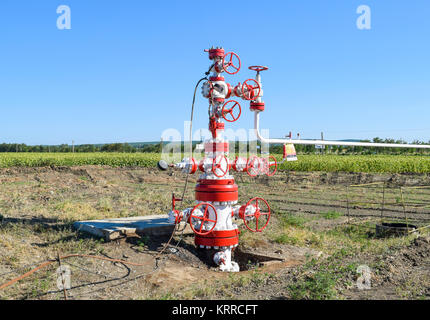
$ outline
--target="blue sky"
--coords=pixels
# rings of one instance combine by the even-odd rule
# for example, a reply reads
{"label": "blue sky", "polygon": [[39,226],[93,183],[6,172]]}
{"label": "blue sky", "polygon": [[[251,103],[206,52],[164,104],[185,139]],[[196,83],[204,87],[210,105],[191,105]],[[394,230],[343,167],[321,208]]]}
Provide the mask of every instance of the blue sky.
{"label": "blue sky", "polygon": [[[238,53],[242,61],[242,68],[238,74],[225,78],[234,85],[254,75],[246,66],[259,64],[270,66],[263,76],[266,110],[261,117],[261,127],[270,129],[271,138],[282,136],[290,131],[299,132],[303,138],[317,138],[323,130],[327,139],[387,137],[430,141],[430,1],[354,0],[236,1],[219,2],[226,5],[217,9],[212,1],[151,1],[1,0],[0,5],[0,142],[33,144],[94,143],[146,141],[158,140],[162,132],[169,127],[183,130],[183,120],[188,120],[194,87],[210,64],[204,49],[214,45]],[[194,128],[207,128],[207,103],[199,93],[197,97]],[[360,30],[356,27],[357,7],[363,4],[371,8],[371,30]],[[71,30],[58,30],[56,8],[63,3],[71,8]],[[235,129],[252,127],[254,121],[246,103],[242,102],[242,117],[229,127]]]}

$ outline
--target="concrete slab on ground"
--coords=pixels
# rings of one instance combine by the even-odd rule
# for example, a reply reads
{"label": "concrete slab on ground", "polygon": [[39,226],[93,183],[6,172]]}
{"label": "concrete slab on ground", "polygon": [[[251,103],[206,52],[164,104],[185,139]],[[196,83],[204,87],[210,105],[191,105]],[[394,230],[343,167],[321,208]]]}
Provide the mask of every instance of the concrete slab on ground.
{"label": "concrete slab on ground", "polygon": [[[74,222],[73,226],[76,230],[86,232],[98,237],[102,237],[106,240],[109,241],[133,235],[170,235],[176,225],[169,223],[167,214],[165,215],[156,215],[133,217],[106,219],[83,221]],[[184,233],[192,232],[188,225]]]}

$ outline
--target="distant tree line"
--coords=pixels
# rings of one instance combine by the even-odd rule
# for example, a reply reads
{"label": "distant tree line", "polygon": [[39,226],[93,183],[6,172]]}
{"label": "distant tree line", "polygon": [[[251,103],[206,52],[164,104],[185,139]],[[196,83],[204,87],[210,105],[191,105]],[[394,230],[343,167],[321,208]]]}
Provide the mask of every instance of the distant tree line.
{"label": "distant tree line", "polygon": [[[162,150],[162,143],[146,143],[137,144],[122,143],[100,144],[102,145],[89,144],[77,145],[73,146],[65,144],[53,146],[41,145],[30,146],[25,144],[8,144],[4,143],[0,145],[0,152],[61,152],[65,153],[70,152],[75,152],[79,153],[88,152],[115,152],[134,153],[138,152],[149,153],[160,153]],[[314,145],[295,145],[297,153],[302,154],[328,153],[331,154],[416,154],[429,153],[429,151],[424,149],[404,148],[395,148],[336,146],[325,146],[321,149],[317,149]],[[372,140],[360,140],[363,142],[388,143],[396,143],[401,144],[408,143],[402,140],[388,139],[382,139],[377,137]],[[276,154],[282,154],[283,145],[270,145],[269,152]],[[249,147],[246,143],[235,141],[235,150],[249,151]],[[430,144],[430,142],[423,142],[416,140],[412,144]],[[184,144],[181,142],[181,151],[184,151]],[[193,142],[194,149],[199,142]],[[261,146],[260,141],[256,144]]]}
{"label": "distant tree line", "polygon": [[[317,153],[340,154],[358,154],[356,155],[364,154],[362,155],[371,154],[421,154],[430,153],[429,149],[399,148],[369,147],[353,146],[324,146],[323,145],[321,149],[317,149],[314,145],[295,145],[296,152],[300,154],[313,154]],[[360,142],[388,143],[397,144],[407,144],[407,142],[402,140],[388,139],[382,139],[377,137],[370,140],[360,140]],[[283,145],[273,145],[269,148],[271,153],[282,153]],[[414,140],[411,144],[430,144],[430,142],[425,142]]]}
{"label": "distant tree line", "polygon": [[87,152],[123,152],[127,153],[142,152],[161,152],[161,148],[160,144],[146,144],[136,147],[131,145],[127,143],[116,143],[99,145],[87,144],[81,145],[77,145],[73,146],[65,144],[53,146],[39,145],[31,146],[24,144],[8,144],[4,143],[0,145],[0,152],[63,152],[61,153],[76,152],[80,153]]}

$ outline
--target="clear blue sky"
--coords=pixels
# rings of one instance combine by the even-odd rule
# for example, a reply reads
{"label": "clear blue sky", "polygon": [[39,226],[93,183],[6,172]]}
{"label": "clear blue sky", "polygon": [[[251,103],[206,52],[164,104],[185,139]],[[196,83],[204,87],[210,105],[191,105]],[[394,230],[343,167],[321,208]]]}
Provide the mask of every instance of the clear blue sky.
{"label": "clear blue sky", "polygon": [[[195,83],[209,67],[209,61],[203,49],[216,45],[238,53],[242,61],[242,69],[237,75],[225,77],[233,85],[254,75],[245,67],[256,64],[267,65],[270,69],[263,74],[266,108],[261,118],[263,128],[269,128],[272,137],[282,136],[290,131],[301,133],[303,138],[318,138],[322,130],[326,139],[388,137],[430,141],[430,1],[363,0],[221,1],[218,9],[212,1],[151,1],[1,0],[0,5],[0,142],[36,144],[85,143],[128,142],[158,140],[163,130],[170,128],[182,128],[184,120],[188,120]],[[356,27],[357,7],[362,4],[371,7],[371,30],[360,30]],[[58,30],[56,9],[61,3],[71,7],[71,30]],[[207,102],[198,94],[194,128],[207,128]],[[252,115],[246,103],[242,103],[242,117],[232,125],[233,129],[253,127]]]}

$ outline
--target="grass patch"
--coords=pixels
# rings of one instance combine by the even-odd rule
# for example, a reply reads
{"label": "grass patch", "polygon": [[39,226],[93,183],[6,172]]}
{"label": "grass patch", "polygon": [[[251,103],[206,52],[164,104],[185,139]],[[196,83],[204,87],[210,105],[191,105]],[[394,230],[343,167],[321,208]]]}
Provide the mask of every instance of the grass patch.
{"label": "grass patch", "polygon": [[298,300],[308,299],[309,300],[321,300],[334,299],[337,297],[337,293],[335,289],[336,281],[336,277],[328,272],[319,271],[315,273],[307,276],[300,280],[295,283],[288,286],[288,291],[291,299]]}
{"label": "grass patch", "polygon": [[291,226],[303,228],[306,225],[304,224],[310,220],[306,218],[298,215],[290,214],[292,213],[286,213],[288,214],[283,214],[279,216],[279,220],[282,227],[286,227]]}
{"label": "grass patch", "polygon": [[343,263],[346,252],[342,249],[334,254],[322,263],[318,264],[317,260],[313,259],[309,261],[297,271],[296,281],[286,287],[289,297],[296,300],[328,300],[339,299],[339,293],[337,288],[341,285],[351,286],[350,282],[345,280],[356,274],[357,266],[356,262],[345,265]]}
{"label": "grass patch", "polygon": [[339,212],[335,211],[327,211],[329,212],[321,213],[320,216],[326,219],[333,220],[333,219],[337,219],[343,216],[343,214]]}
{"label": "grass patch", "polygon": [[415,236],[411,235],[403,237],[381,238],[376,238],[374,231],[374,223],[368,222],[360,226],[354,225],[339,226],[324,233],[324,244],[328,243],[337,244],[338,248],[343,248],[348,250],[349,255],[353,255],[357,253],[364,252],[375,254],[380,254],[388,250],[393,247],[405,246],[409,245]]}
{"label": "grass patch", "polygon": [[294,245],[298,244],[299,240],[296,238],[290,236],[286,234],[282,234],[276,237],[275,236],[274,242],[281,244],[289,244]]}
{"label": "grass patch", "polygon": [[[238,273],[230,273],[224,278],[220,280],[217,284],[215,288],[218,294],[221,294],[224,298],[233,299],[237,299],[234,288],[245,288],[249,286],[257,286],[257,287],[265,285],[269,279],[272,279],[276,276],[271,273],[264,272],[258,268],[251,271]],[[203,298],[211,297],[209,295],[201,296]]]}
{"label": "grass patch", "polygon": [[51,213],[50,216],[57,219],[62,222],[71,223],[76,221],[87,220],[100,219],[115,218],[119,217],[128,216],[128,210],[114,210],[112,200],[108,198],[101,198],[97,203],[93,204],[87,202],[71,200],[67,200],[59,202],[52,207],[55,213]]}

